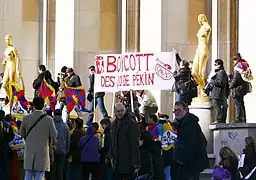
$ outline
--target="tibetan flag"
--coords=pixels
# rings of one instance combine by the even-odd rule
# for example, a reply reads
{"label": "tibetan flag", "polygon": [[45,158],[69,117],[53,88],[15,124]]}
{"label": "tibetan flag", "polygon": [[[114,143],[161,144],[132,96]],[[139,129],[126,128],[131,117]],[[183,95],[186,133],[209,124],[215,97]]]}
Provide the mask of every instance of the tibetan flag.
{"label": "tibetan flag", "polygon": [[85,94],[85,90],[83,86],[80,86],[75,88],[66,86],[65,88],[65,92],[67,107],[68,113],[70,118],[75,118],[80,116],[78,115],[82,112],[91,112],[85,107],[86,103]]}
{"label": "tibetan flag", "polygon": [[245,82],[249,82],[249,81],[253,80],[253,78],[251,70],[248,63],[245,61],[241,61],[243,62],[239,62],[235,65],[234,70],[240,73],[242,77],[242,78]]}
{"label": "tibetan flag", "polygon": [[17,118],[23,118],[24,116],[24,115],[28,114],[28,102],[24,95],[24,90],[19,88],[18,84],[16,83],[10,83],[10,101],[12,101],[11,113],[12,115],[13,116]]}
{"label": "tibetan flag", "polygon": [[40,96],[44,99],[46,107],[46,111],[54,112],[55,106],[57,102],[57,100],[55,94],[55,90],[51,85],[47,83],[45,79],[44,79],[42,83],[41,82],[40,92]]}
{"label": "tibetan flag", "polygon": [[159,140],[159,131],[156,123],[149,123],[147,127],[147,130],[152,133],[153,136],[155,141]]}

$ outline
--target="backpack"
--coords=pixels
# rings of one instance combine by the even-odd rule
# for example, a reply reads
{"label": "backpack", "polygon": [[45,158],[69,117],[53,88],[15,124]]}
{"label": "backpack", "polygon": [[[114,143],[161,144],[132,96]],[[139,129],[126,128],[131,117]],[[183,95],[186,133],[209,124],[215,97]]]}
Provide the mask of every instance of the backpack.
{"label": "backpack", "polygon": [[162,131],[160,130],[161,133],[160,134],[161,138],[160,143],[161,141],[162,147],[162,149],[166,151],[170,150],[170,149],[175,146],[174,145],[176,141],[177,137],[177,133],[173,126],[172,125],[168,123],[163,123],[165,124],[160,124],[161,126],[159,127],[163,130]]}
{"label": "backpack", "polygon": [[231,173],[226,169],[222,167],[216,167],[213,171],[212,173],[211,180],[231,180]]}

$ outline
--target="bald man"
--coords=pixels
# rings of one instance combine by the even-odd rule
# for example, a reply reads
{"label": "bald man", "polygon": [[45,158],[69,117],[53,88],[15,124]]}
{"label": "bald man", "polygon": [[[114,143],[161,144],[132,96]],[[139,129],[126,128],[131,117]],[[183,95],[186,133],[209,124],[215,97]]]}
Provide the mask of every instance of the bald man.
{"label": "bald man", "polygon": [[112,124],[111,131],[111,136],[112,138],[109,156],[111,160],[114,170],[114,180],[128,180],[133,179],[134,175],[134,171],[138,169],[140,164],[139,159],[139,136],[140,134],[138,126],[135,116],[131,113],[127,112],[126,109],[122,103],[117,103],[114,107],[115,119]]}

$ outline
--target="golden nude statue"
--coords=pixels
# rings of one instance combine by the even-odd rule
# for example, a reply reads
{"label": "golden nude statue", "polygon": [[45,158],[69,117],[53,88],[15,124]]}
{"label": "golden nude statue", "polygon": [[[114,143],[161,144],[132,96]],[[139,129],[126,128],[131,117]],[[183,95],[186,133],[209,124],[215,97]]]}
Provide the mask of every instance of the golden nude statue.
{"label": "golden nude statue", "polygon": [[[23,79],[20,72],[20,59],[17,50],[12,44],[12,39],[11,35],[6,35],[5,38],[6,46],[7,46],[4,52],[4,58],[2,64],[5,68],[2,87],[3,87],[9,100],[10,100],[10,90],[9,88],[11,83],[17,83],[21,85],[22,86],[20,88],[24,89],[24,84]],[[17,77],[19,78],[19,82],[17,82]]]}
{"label": "golden nude statue", "polygon": [[198,40],[198,44],[195,56],[193,60],[192,73],[193,76],[198,85],[199,89],[198,97],[205,97],[206,95],[203,91],[207,77],[206,76],[206,68],[208,59],[210,55],[208,47],[209,39],[211,32],[211,28],[207,20],[207,18],[204,14],[200,14],[198,17],[198,22],[201,27],[200,28],[198,31],[197,36]]}

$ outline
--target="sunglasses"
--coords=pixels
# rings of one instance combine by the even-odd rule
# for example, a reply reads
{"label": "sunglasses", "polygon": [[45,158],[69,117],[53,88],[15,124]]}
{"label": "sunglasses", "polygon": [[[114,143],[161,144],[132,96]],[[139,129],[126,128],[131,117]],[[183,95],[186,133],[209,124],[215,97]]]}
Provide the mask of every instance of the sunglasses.
{"label": "sunglasses", "polygon": [[180,110],[182,109],[175,109],[174,108],[173,113],[178,112],[182,111]]}

